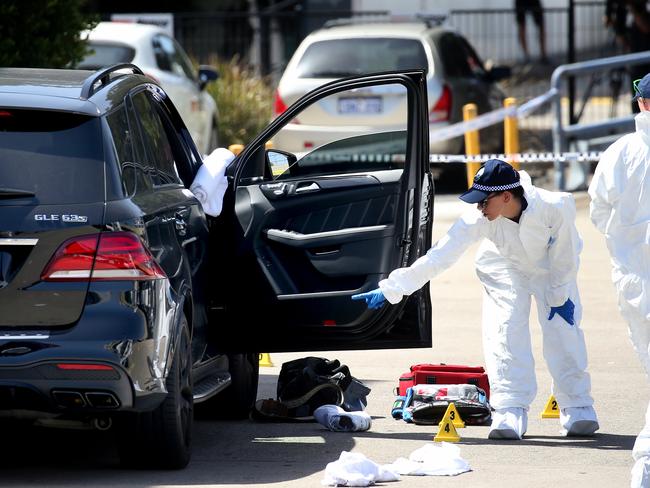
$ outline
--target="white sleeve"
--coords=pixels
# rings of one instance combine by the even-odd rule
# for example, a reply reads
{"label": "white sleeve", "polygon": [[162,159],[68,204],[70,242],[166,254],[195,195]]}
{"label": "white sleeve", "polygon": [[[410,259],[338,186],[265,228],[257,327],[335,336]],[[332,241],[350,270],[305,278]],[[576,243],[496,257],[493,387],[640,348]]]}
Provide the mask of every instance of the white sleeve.
{"label": "white sleeve", "polygon": [[215,217],[221,213],[223,200],[228,185],[225,171],[230,162],[234,159],[235,155],[230,151],[224,148],[216,148],[210,155],[203,159],[203,163],[199,169],[192,184],[191,183],[190,189],[201,203],[206,214]]}
{"label": "white sleeve", "polygon": [[593,223],[601,233],[605,233],[612,214],[614,204],[618,199],[620,194],[616,182],[616,172],[621,153],[619,145],[615,143],[604,152],[596,168],[591,182],[588,191],[591,198],[590,207],[590,217]]}
{"label": "white sleeve", "polygon": [[558,206],[554,206],[554,210],[551,215],[552,221],[552,228],[551,241],[549,247],[550,273],[550,280],[549,287],[546,292],[546,301],[551,308],[563,305],[569,297],[571,288],[577,277],[579,261],[579,254],[582,249],[582,241],[575,225],[576,211],[574,198],[569,194],[564,194]]}
{"label": "white sleeve", "polygon": [[445,236],[438,241],[425,255],[417,259],[411,266],[397,269],[391,272],[388,278],[379,282],[379,286],[387,300],[394,304],[399,302],[404,295],[410,295],[438,274],[455,263],[468,247],[486,234],[488,224],[487,219],[474,209],[457,220]]}

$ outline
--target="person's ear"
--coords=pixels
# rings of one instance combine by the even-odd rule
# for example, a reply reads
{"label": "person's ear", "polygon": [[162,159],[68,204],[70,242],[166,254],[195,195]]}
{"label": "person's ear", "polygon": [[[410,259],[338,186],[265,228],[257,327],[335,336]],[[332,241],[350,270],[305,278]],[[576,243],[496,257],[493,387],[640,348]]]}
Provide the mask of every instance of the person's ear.
{"label": "person's ear", "polygon": [[504,203],[508,203],[512,200],[513,196],[511,192],[507,191],[505,191],[503,192],[504,196]]}

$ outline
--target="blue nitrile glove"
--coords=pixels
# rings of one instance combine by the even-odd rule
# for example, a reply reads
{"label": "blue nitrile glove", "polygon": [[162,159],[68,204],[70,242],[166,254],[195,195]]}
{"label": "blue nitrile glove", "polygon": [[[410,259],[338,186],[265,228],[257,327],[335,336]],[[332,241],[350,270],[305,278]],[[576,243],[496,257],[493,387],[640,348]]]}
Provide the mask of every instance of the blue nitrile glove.
{"label": "blue nitrile glove", "polygon": [[557,307],[551,307],[551,311],[548,320],[551,320],[556,313],[566,321],[569,325],[574,325],[574,312],[575,306],[573,302],[569,299],[561,306]]}
{"label": "blue nitrile glove", "polygon": [[351,296],[352,300],[365,300],[368,308],[371,309],[378,309],[382,307],[385,301],[385,298],[381,289],[377,288],[377,289],[364,293],[358,294]]}

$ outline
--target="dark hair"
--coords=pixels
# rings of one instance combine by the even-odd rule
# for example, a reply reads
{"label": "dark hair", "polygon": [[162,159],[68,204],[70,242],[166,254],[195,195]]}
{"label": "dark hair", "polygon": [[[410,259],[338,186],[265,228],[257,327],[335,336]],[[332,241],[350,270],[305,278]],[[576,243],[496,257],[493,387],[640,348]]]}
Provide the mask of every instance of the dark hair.
{"label": "dark hair", "polygon": [[521,199],[524,195],[524,190],[522,186],[519,186],[512,189],[508,190],[515,198]]}

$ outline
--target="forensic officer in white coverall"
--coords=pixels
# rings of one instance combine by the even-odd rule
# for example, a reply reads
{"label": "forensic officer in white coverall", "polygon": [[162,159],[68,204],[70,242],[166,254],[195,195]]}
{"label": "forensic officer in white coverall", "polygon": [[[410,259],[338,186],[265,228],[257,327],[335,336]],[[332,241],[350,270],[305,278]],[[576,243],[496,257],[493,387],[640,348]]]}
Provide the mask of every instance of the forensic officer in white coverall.
{"label": "forensic officer in white coverall", "polygon": [[491,158],[476,174],[472,187],[459,197],[465,202],[474,204],[428,252],[409,267],[395,270],[371,292],[355,295],[352,299],[365,299],[370,308],[379,308],[387,300],[393,304],[415,291],[455,262],[472,243],[483,239],[476,258],[476,272],[484,287],[483,316],[483,342],[491,393],[490,402],[495,411],[488,437],[492,439],[521,439],[527,428],[527,412],[537,390],[529,327],[531,297],[535,297],[542,331],[544,356],[554,381],[553,392],[560,406],[562,431],[566,435],[592,435],[599,427],[591,396],[585,343],[580,324],[582,312],[576,281],[582,242],[575,226],[575,205],[571,194],[548,191],[532,186],[530,178],[524,171],[518,172],[506,162]]}
{"label": "forensic officer in white coverall", "polygon": [[[623,136],[611,145],[602,155],[589,188],[591,198],[590,213],[592,221],[601,232],[605,234],[612,261],[612,279],[618,293],[618,305],[623,317],[628,321],[630,337],[647,374],[650,375],[650,357],[649,353],[650,339],[650,73],[642,79],[635,82],[636,97],[641,112],[635,117],[636,132]],[[645,427],[638,436],[633,449],[635,464],[632,471],[632,487],[650,487],[650,404],[646,413]]]}

